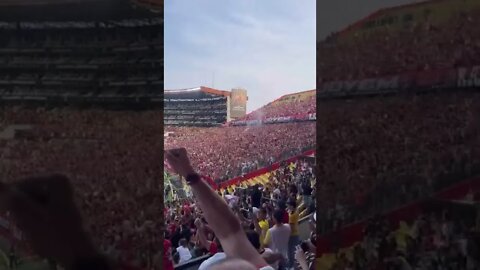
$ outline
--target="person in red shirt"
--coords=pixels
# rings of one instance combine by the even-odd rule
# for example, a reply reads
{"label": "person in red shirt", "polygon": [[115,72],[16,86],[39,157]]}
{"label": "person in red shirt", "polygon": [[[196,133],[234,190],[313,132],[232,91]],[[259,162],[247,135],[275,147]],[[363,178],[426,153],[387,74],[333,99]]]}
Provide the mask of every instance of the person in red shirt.
{"label": "person in red shirt", "polygon": [[175,221],[168,221],[167,223],[167,227],[168,231],[170,234],[174,234],[176,230],[177,226],[176,227]]}
{"label": "person in red shirt", "polygon": [[172,255],[172,245],[170,241],[166,239],[164,239],[163,248],[163,253],[164,251],[163,258],[163,269],[166,270],[172,270],[174,269]]}
{"label": "person in red shirt", "polygon": [[197,228],[197,237],[202,247],[208,250],[210,255],[214,255],[220,251],[221,249],[221,245],[218,239],[218,238],[215,237],[213,241],[210,241],[207,239],[206,232],[212,230],[207,226],[209,225],[204,224],[202,220],[198,218],[197,218],[194,223]]}
{"label": "person in red shirt", "polygon": [[289,222],[289,215],[287,211],[286,210],[282,210],[283,212],[283,223],[288,224]]}
{"label": "person in red shirt", "polygon": [[187,200],[183,206],[183,209],[184,213],[186,216],[190,215],[191,211],[191,209],[190,205],[188,201]]}
{"label": "person in red shirt", "polygon": [[[219,252],[219,246],[216,241],[212,241],[210,244],[209,251],[210,254],[213,255]],[[214,239],[216,240],[216,238]]]}

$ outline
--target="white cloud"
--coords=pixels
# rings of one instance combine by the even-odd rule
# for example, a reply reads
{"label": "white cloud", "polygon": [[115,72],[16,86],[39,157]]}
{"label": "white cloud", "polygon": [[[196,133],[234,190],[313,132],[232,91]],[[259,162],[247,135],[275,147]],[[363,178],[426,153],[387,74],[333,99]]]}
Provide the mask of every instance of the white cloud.
{"label": "white cloud", "polygon": [[261,4],[247,1],[227,1],[231,6],[214,6],[214,2],[223,2],[210,0],[204,5],[196,5],[187,10],[182,10],[178,3],[172,4],[171,11],[168,2],[165,7],[166,12],[165,25],[165,89],[190,87],[202,85],[211,86],[213,72],[215,75],[215,88],[228,90],[235,87],[247,88],[249,97],[248,110],[252,111],[285,94],[315,88],[315,57],[316,51],[315,34],[315,0],[307,0],[308,5],[299,6],[298,2],[279,0],[261,0]]}

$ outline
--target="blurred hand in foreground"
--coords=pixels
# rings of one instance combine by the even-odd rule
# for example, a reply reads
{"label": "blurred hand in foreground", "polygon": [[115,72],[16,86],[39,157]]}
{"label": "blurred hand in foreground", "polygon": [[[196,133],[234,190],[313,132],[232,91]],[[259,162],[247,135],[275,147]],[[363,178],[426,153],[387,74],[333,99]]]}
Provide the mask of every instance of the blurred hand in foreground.
{"label": "blurred hand in foreground", "polygon": [[54,260],[69,269],[78,261],[85,260],[98,256],[88,236],[84,231],[80,214],[74,203],[72,189],[68,180],[65,176],[59,175],[53,175],[45,177],[34,177],[25,179],[15,184],[6,184],[0,183],[0,208],[10,212],[19,228],[24,232],[35,252],[42,257]]}

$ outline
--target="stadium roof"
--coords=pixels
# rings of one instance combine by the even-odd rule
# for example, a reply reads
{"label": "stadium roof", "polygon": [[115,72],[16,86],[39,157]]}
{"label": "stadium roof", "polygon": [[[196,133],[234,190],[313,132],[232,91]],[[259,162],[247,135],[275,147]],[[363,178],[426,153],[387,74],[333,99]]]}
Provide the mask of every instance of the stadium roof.
{"label": "stadium roof", "polygon": [[230,96],[230,91],[221,90],[207,87],[202,86],[193,88],[177,89],[167,89],[163,91],[167,94],[174,93],[183,93],[190,92],[199,91],[210,94],[226,96]]}
{"label": "stadium roof", "polygon": [[[0,0],[0,21],[98,21],[119,20],[124,19],[147,18],[158,16],[159,14],[154,12],[146,6],[152,7],[156,3],[161,6],[164,0]],[[159,13],[163,10],[157,9]]]}
{"label": "stadium roof", "polygon": [[313,90],[309,90],[293,93],[284,95],[277,99],[278,100],[279,100],[286,97],[293,96],[301,94],[306,94],[310,92],[312,92],[312,94],[317,90],[315,89],[311,89]]}
{"label": "stadium roof", "polygon": [[264,106],[261,107],[264,107],[270,105],[276,102],[284,99],[291,96],[295,96],[303,94],[310,94],[308,93],[312,92],[312,94],[316,94],[316,89],[312,89],[314,90],[309,90],[293,93],[284,95],[274,100],[275,101],[270,102]]}
{"label": "stadium roof", "polygon": [[289,97],[294,96],[305,94],[316,94],[316,89],[311,89],[313,90],[309,90],[298,92],[293,93],[284,95],[278,98],[273,101],[270,102],[256,110],[253,111],[247,114],[248,115],[254,113],[254,112],[262,110],[264,107],[269,106],[277,102],[285,99]]}

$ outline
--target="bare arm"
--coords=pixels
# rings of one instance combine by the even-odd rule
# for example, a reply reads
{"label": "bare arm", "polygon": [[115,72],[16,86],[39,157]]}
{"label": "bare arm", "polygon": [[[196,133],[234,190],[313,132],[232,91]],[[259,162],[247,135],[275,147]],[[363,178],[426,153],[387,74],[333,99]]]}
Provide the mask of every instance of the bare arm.
{"label": "bare arm", "polygon": [[[210,187],[209,185],[201,180],[200,180],[191,185],[192,192],[195,197],[199,207],[202,211],[206,220],[220,241],[224,251],[229,256],[246,260],[257,266],[263,266],[268,264],[265,261],[250,243],[245,233],[242,228],[239,220],[229,208],[225,201],[214,191]],[[196,173],[191,166],[187,154],[186,150],[182,148],[165,151],[165,155],[168,166],[176,172],[184,177]]]}

